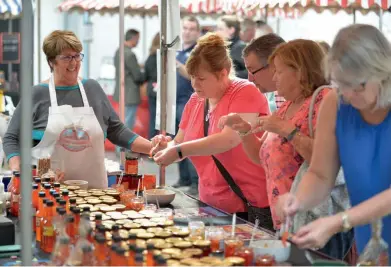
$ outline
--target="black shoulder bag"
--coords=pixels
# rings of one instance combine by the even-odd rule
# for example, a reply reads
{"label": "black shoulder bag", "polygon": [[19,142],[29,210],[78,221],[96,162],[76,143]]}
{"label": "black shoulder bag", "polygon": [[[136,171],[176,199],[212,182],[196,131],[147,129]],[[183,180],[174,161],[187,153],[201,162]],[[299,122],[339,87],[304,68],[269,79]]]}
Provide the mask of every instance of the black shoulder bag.
{"label": "black shoulder bag", "polygon": [[[270,208],[260,208],[252,206],[250,202],[247,200],[239,186],[236,183],[230,174],[220,161],[212,154],[212,158],[221,174],[226,181],[230,188],[244,203],[247,208],[248,214],[248,221],[254,223],[257,218],[259,221],[259,225],[270,230],[274,229],[273,228],[273,224],[271,219]],[[208,136],[209,122],[209,117],[208,113],[209,107],[209,102],[206,98],[204,105],[204,136],[206,137]]]}

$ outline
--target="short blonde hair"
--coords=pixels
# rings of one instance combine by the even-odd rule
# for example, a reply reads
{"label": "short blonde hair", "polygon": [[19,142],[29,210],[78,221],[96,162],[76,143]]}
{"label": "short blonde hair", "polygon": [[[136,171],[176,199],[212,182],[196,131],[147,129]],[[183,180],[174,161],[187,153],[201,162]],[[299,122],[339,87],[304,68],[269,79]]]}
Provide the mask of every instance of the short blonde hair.
{"label": "short blonde hair", "polygon": [[61,54],[63,50],[67,49],[71,49],[79,53],[83,50],[82,44],[76,35],[71,31],[66,31],[56,30],[51,33],[44,39],[43,44],[43,52],[45,53],[47,61],[52,71],[50,63],[54,61],[57,55]]}
{"label": "short blonde hair", "polygon": [[189,75],[193,76],[197,75],[198,71],[200,70],[201,66],[206,68],[210,72],[216,74],[224,69],[229,73],[231,78],[234,76],[232,59],[231,59],[228,48],[229,43],[225,41],[221,36],[216,33],[207,33],[202,37],[198,40],[197,44],[191,53],[186,63],[186,69]]}
{"label": "short blonde hair", "polygon": [[336,71],[333,76],[338,82],[350,85],[354,85],[366,82],[371,79],[380,84],[380,91],[377,100],[376,107],[386,107],[391,105],[391,44],[383,34],[374,26],[363,24],[356,24],[344,28],[339,31],[336,37],[328,55],[325,68],[326,72],[326,77],[332,77],[331,72]]}
{"label": "short blonde hair", "polygon": [[273,64],[273,60],[277,57],[282,60],[283,63],[297,71],[299,71],[301,75],[300,82],[302,89],[302,93],[304,97],[308,97],[312,95],[315,90],[319,87],[327,84],[324,74],[322,66],[325,54],[322,48],[314,41],[302,39],[298,39],[279,45],[269,58],[269,64]]}

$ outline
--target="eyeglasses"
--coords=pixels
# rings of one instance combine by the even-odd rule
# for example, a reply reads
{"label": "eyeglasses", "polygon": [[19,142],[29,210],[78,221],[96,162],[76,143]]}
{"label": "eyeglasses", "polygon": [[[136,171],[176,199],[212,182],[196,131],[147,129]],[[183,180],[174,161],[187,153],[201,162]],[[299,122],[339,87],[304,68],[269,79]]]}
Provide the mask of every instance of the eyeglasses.
{"label": "eyeglasses", "polygon": [[264,69],[266,69],[269,65],[270,64],[266,64],[266,65],[258,69],[253,72],[249,72],[254,76],[256,76],[254,75]]}
{"label": "eyeglasses", "polygon": [[58,59],[62,60],[66,62],[71,62],[74,58],[76,62],[79,62],[83,60],[84,56],[84,54],[82,53],[80,53],[73,56],[69,55],[66,56],[64,55],[60,55],[59,54]]}
{"label": "eyeglasses", "polygon": [[358,93],[365,91],[366,86],[367,82],[366,81],[355,85],[351,84],[345,84],[334,81],[331,81],[331,83],[332,87],[336,88],[338,92],[342,93],[343,91],[347,91],[343,89],[349,88],[347,89],[351,88],[353,92]]}

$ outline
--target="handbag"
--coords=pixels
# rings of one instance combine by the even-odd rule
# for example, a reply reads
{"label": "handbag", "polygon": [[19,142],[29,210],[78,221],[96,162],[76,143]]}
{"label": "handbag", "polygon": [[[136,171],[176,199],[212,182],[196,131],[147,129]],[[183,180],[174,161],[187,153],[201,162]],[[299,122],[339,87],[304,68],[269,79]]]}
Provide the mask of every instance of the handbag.
{"label": "handbag", "polygon": [[[221,162],[212,154],[212,158],[218,169],[230,188],[242,201],[245,205],[247,209],[248,215],[248,221],[255,223],[256,220],[259,220],[259,225],[268,229],[273,229],[271,217],[269,208],[259,208],[254,206],[248,201],[240,187],[239,187],[230,174]],[[206,137],[208,136],[209,122],[209,114],[208,116],[209,103],[206,98],[204,106],[204,136]]]}
{"label": "handbag", "polygon": [[[336,179],[335,185],[331,193],[330,197],[317,206],[310,210],[302,212],[298,212],[294,217],[290,230],[292,233],[296,233],[301,227],[319,218],[329,216],[340,212],[350,208],[350,203],[343,172],[342,168],[341,168]],[[314,113],[314,106],[318,95],[322,90],[326,88],[330,88],[330,86],[321,86],[315,90],[312,96],[309,108],[308,122],[309,130],[309,136],[314,139],[314,134],[312,122],[313,117]],[[295,177],[292,185],[290,191],[293,194],[295,194],[300,183],[304,175],[307,171],[309,167],[308,162],[304,161],[300,167]]]}

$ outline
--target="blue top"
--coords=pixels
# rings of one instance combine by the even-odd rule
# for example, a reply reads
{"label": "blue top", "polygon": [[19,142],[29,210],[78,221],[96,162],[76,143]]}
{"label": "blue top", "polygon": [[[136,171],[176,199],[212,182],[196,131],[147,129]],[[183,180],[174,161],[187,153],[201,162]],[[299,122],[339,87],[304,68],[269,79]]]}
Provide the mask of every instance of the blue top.
{"label": "blue top", "polygon": [[[191,96],[194,92],[194,90],[191,84],[191,81],[181,75],[177,71],[177,98],[176,102],[179,103],[187,103]],[[177,56],[176,58],[180,63],[185,64],[190,55],[191,52],[195,46],[195,43],[194,45],[184,50],[177,52]]]}
{"label": "blue top", "polygon": [[[341,164],[343,168],[352,206],[355,206],[391,187],[391,166],[390,162],[391,156],[391,111],[381,124],[375,125],[369,124],[363,120],[359,111],[350,105],[341,103],[337,113],[336,130],[336,134]],[[370,225],[360,226],[355,228],[355,238],[359,252],[363,251],[371,236],[371,229]],[[391,256],[391,215],[383,218],[382,238],[389,244],[389,253]]]}

